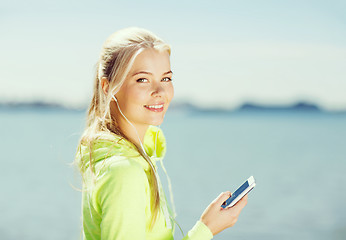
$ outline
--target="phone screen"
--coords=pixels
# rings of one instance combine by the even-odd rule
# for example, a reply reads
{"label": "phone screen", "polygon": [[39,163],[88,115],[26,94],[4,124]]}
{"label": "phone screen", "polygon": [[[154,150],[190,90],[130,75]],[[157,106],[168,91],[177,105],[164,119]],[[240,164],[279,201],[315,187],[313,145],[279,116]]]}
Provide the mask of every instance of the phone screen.
{"label": "phone screen", "polygon": [[249,185],[248,181],[245,181],[244,184],[241,185],[232,195],[232,196],[225,201],[224,204],[221,205],[221,207],[225,208],[227,206],[247,188],[249,187]]}

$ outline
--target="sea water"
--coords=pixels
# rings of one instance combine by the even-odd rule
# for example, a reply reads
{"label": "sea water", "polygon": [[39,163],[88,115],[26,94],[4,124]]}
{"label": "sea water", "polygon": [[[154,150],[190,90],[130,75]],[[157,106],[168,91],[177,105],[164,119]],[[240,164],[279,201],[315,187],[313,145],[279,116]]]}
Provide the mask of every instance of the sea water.
{"label": "sea water", "polygon": [[[172,181],[178,222],[186,234],[199,218],[206,206],[223,191],[233,191],[251,175],[255,177],[258,186],[249,194],[248,203],[234,226],[217,235],[214,239],[276,239],[329,240],[346,239],[346,114],[313,113],[301,112],[241,112],[228,114],[183,112],[171,111],[166,116],[165,121],[161,126],[166,136],[168,148],[164,163]],[[79,174],[70,164],[73,160],[78,140],[85,124],[85,113],[76,111],[49,110],[0,110],[1,157],[0,180],[1,189],[0,200],[0,239],[6,240],[23,239],[81,239],[81,193],[77,190],[81,187]],[[161,180],[166,187],[165,177],[160,169]],[[176,239],[182,238],[178,228],[175,233]]]}

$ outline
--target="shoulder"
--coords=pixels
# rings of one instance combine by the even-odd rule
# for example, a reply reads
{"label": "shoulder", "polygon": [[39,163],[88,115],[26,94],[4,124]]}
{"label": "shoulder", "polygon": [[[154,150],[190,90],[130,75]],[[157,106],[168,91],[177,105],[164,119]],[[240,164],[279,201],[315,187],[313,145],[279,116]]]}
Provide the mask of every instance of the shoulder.
{"label": "shoulder", "polygon": [[129,199],[137,196],[146,197],[150,189],[149,182],[146,173],[143,168],[136,160],[132,159],[112,159],[116,157],[110,157],[107,161],[107,165],[103,167],[101,172],[97,176],[95,188],[93,192],[101,205],[105,202],[106,199],[114,199],[111,201],[129,201]]}
{"label": "shoulder", "polygon": [[114,156],[107,159],[106,160],[98,177],[102,182],[102,179],[109,181],[113,181],[118,183],[126,181],[127,182],[134,182],[141,181],[145,178],[147,178],[143,166],[139,163],[137,159],[122,157]]}

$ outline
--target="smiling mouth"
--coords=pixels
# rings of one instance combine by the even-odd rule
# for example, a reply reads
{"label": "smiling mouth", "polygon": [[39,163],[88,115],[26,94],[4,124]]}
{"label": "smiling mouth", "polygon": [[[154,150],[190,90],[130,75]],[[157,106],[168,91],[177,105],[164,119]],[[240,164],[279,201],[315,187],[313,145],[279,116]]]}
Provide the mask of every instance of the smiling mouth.
{"label": "smiling mouth", "polygon": [[164,104],[159,104],[155,105],[144,105],[145,108],[151,111],[156,112],[162,112],[164,107]]}

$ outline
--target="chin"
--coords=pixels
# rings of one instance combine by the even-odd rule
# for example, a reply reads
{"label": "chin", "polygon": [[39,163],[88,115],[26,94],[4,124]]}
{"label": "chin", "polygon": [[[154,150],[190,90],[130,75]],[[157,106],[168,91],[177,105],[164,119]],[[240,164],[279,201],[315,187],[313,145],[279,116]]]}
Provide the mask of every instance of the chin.
{"label": "chin", "polygon": [[164,119],[163,117],[158,119],[151,119],[153,120],[149,121],[149,125],[152,125],[156,126],[161,125]]}

